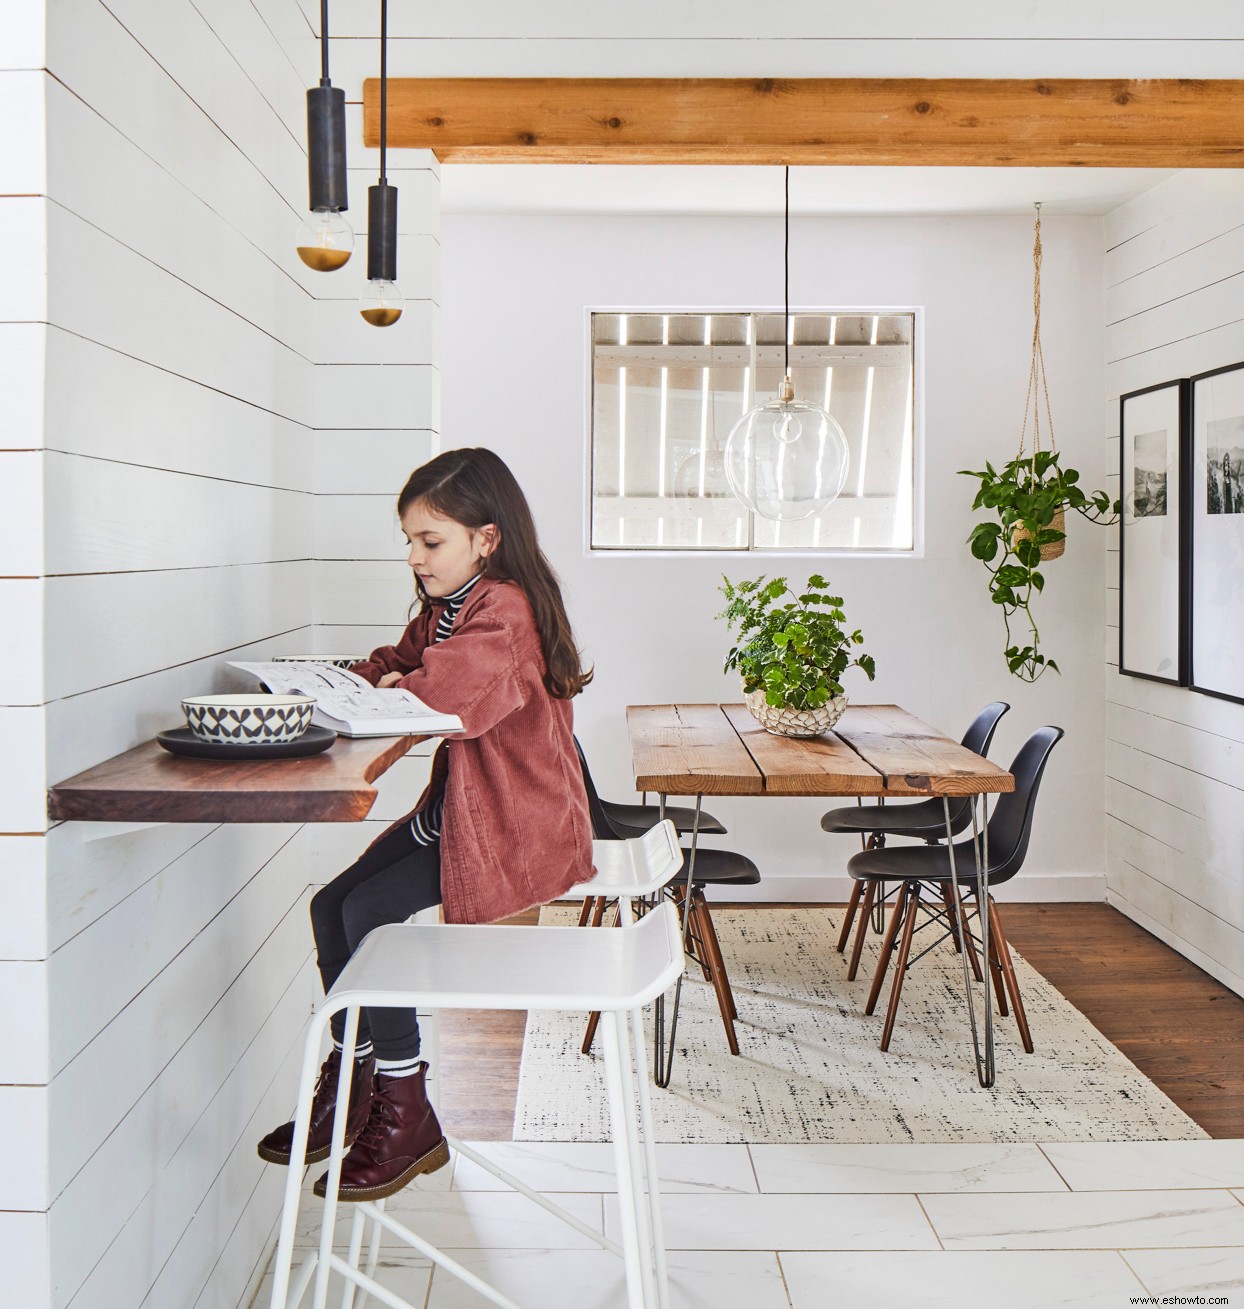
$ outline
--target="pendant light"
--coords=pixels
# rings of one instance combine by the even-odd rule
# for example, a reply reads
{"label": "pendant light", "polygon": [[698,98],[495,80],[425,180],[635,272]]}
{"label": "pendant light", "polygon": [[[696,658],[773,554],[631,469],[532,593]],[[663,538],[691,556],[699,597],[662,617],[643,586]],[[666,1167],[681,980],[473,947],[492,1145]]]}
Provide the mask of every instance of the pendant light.
{"label": "pendant light", "polygon": [[304,264],[317,271],[330,272],[341,268],[350,258],[354,244],[354,233],[342,213],[348,208],[346,161],[345,99],[343,90],[332,87],[329,75],[328,1],[321,0],[321,78],[319,86],[307,90],[307,124],[310,213],[301,225],[296,236],[297,251]]}
{"label": "pendant light", "polygon": [[793,521],[816,515],[837,497],[845,483],[850,455],[843,429],[831,415],[818,405],[795,400],[789,357],[790,331],[789,281],[790,167],[785,167],[785,238],[784,374],[778,398],[747,411],[732,428],[726,444],[725,473],[733,494],[749,509],[772,521]]}
{"label": "pendant light", "polygon": [[397,189],[389,185],[386,176],[387,116],[387,0],[381,0],[380,133],[380,173],[378,183],[369,188],[367,283],[359,301],[359,309],[364,320],[372,326],[387,327],[397,322],[404,310],[404,299],[396,284],[397,246]]}

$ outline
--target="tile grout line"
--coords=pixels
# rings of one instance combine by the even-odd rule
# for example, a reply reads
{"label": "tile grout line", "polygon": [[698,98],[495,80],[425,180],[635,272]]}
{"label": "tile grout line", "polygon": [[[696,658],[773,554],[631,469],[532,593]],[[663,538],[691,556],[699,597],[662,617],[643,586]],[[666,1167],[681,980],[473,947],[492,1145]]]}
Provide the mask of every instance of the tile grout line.
{"label": "tile grout line", "polygon": [[761,1187],[754,1157],[752,1153],[752,1147],[750,1143],[744,1143],[753,1177],[756,1187],[756,1194],[765,1194],[764,1189]]}
{"label": "tile grout line", "polygon": [[913,1198],[915,1199],[933,1234],[940,1250],[945,1251],[946,1248],[932,1220],[925,1207],[921,1194],[917,1193],[913,1193]]}
{"label": "tile grout line", "polygon": [[1149,1295],[1153,1298],[1155,1293],[1151,1289],[1148,1284],[1133,1265],[1131,1264],[1123,1250],[1116,1250],[1116,1254]]}
{"label": "tile grout line", "polygon": [[1054,1170],[1060,1181],[1062,1181],[1068,1192],[1074,1192],[1075,1190],[1064,1176],[1054,1161],[1048,1154],[1041,1143],[1035,1142],[1036,1147]]}
{"label": "tile grout line", "polygon": [[794,1303],[781,1257],[781,1252],[775,1250],[774,1255],[778,1267],[784,1293],[786,1297],[788,1305],[793,1307]]}

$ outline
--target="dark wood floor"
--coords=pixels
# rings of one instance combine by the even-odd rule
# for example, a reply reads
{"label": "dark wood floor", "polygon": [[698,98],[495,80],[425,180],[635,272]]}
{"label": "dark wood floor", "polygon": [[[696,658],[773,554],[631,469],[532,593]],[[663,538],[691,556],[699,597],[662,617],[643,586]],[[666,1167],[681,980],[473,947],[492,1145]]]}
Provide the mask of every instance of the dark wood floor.
{"label": "dark wood floor", "polygon": [[[1015,948],[1178,1105],[1213,1137],[1244,1137],[1244,1001],[1111,907],[1098,904],[1003,905],[1004,925]],[[446,1128],[463,1139],[507,1139],[511,1137],[525,1015],[519,1013],[445,1013],[442,1028],[443,1087],[441,1100]],[[512,921],[535,922],[535,911]]]}

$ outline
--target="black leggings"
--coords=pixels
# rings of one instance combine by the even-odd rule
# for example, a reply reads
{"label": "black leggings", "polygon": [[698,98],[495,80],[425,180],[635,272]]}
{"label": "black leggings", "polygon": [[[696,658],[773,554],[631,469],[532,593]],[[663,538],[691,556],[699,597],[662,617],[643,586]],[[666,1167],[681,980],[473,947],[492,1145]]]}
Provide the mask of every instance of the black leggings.
{"label": "black leggings", "polygon": [[[417,843],[405,822],[366,851],[356,862],[319,891],[311,900],[310,910],[319,968],[326,993],[331,988],[355,949],[372,929],[385,924],[402,922],[415,913],[441,902],[439,842],[425,847]],[[373,1041],[376,1058],[388,1060],[413,1059],[420,1051],[420,1038],[415,1010],[379,1008],[362,1010],[357,1042]],[[339,1043],[344,1035],[344,1011],[332,1016],[332,1034]]]}

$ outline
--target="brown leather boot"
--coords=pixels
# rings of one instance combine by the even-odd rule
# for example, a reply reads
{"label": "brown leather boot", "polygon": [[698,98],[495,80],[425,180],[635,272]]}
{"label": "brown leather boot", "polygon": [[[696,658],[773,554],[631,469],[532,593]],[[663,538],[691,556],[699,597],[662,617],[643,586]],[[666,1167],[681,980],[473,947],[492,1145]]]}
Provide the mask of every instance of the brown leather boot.
{"label": "brown leather boot", "polygon": [[[342,1201],[370,1201],[393,1195],[420,1174],[434,1172],[449,1162],[449,1148],[427,1095],[425,1081],[428,1065],[422,1061],[414,1074],[396,1079],[377,1074],[377,1089],[366,1125],[343,1160],[339,1196]],[[326,1194],[327,1174],[317,1181],[313,1190],[318,1197]]]}
{"label": "brown leather boot", "polygon": [[[321,1161],[330,1155],[333,1122],[341,1062],[341,1052],[334,1048],[322,1066],[316,1085],[312,1104],[306,1158],[307,1164]],[[356,1062],[351,1085],[345,1140],[348,1146],[359,1135],[367,1121],[375,1083],[374,1058],[370,1056],[365,1060]],[[259,1156],[267,1162],[289,1165],[295,1124],[291,1121],[277,1128],[262,1139],[257,1148]]]}

